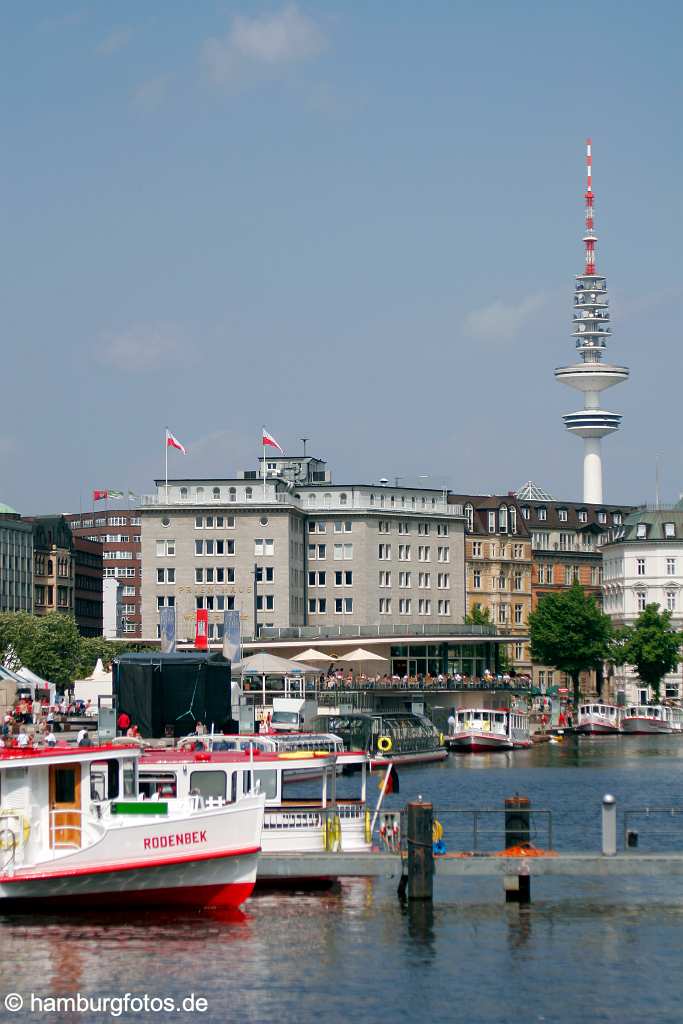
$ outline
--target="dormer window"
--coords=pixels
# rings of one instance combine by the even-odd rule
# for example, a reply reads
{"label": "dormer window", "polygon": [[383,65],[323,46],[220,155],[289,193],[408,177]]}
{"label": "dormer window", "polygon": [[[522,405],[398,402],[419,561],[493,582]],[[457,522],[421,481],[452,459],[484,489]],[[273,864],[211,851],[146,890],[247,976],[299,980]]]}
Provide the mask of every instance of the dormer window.
{"label": "dormer window", "polygon": [[538,515],[538,519],[541,521],[547,521],[547,508],[544,506],[539,506],[537,511]]}
{"label": "dormer window", "polygon": [[622,524],[622,516],[621,512],[613,512],[613,523],[618,526]]}
{"label": "dormer window", "polygon": [[559,521],[566,523],[568,520],[568,510],[565,508],[559,508],[558,511]]}
{"label": "dormer window", "polygon": [[664,525],[664,534],[665,538],[673,538],[676,536],[675,525],[673,522],[665,522]]}
{"label": "dormer window", "polygon": [[510,524],[510,532],[514,534],[518,533],[517,532],[517,512],[516,508],[509,508]]}
{"label": "dormer window", "polygon": [[495,511],[491,510],[488,513],[488,530],[491,534],[496,532],[496,515]]}
{"label": "dormer window", "polygon": [[606,524],[607,520],[607,515],[605,511],[599,511],[597,514],[598,523],[602,524]]}
{"label": "dormer window", "polygon": [[506,506],[501,506],[498,512],[499,532],[504,533],[508,532],[508,510]]}
{"label": "dormer window", "polygon": [[466,504],[464,510],[466,520],[466,524],[468,531],[473,532],[473,506],[470,504]]}
{"label": "dormer window", "polygon": [[579,510],[577,514],[578,516],[578,521],[581,523],[587,523],[587,510]]}
{"label": "dormer window", "polygon": [[638,539],[645,539],[647,536],[647,524],[643,523],[637,524],[637,529],[636,534]]}
{"label": "dormer window", "polygon": [[522,514],[525,520],[528,520],[530,516],[530,510],[528,506],[522,506]]}

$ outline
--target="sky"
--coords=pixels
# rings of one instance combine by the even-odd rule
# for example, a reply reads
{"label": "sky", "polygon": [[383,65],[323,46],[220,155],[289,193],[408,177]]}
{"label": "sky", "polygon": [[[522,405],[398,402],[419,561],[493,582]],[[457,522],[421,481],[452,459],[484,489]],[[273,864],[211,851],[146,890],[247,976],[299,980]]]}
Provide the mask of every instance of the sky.
{"label": "sky", "polygon": [[530,479],[564,500],[582,497],[582,442],[564,431],[561,415],[581,408],[581,395],[555,382],[552,370],[575,360],[571,324],[574,275],[581,272],[585,138],[592,136],[598,268],[607,275],[613,324],[607,358],[630,368],[631,380],[604,393],[603,408],[624,414],[621,430],[603,442],[606,502],[654,501],[657,458],[663,501],[676,501],[683,490],[681,430],[682,164],[680,43],[683,9],[678,3],[607,2],[571,4],[386,0],[372,4],[328,2],[61,2],[6,5],[0,39],[0,74],[4,94],[0,172],[0,498],[25,514],[80,510],[96,487],[148,493],[164,470],[164,430],[168,426],[189,452],[169,454],[169,476],[228,476],[257,464],[262,425],[293,455],[307,436],[309,453],[326,459],[340,484],[392,478],[470,493],[505,493]]}

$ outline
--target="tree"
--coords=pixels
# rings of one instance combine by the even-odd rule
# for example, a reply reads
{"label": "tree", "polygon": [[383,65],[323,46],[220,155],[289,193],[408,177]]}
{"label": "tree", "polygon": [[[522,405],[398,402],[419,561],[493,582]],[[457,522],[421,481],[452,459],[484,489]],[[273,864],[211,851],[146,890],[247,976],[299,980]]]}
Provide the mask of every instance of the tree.
{"label": "tree", "polygon": [[683,635],[677,632],[671,624],[671,613],[667,611],[659,611],[659,605],[655,603],[647,605],[633,625],[625,628],[620,632],[618,645],[613,648],[612,657],[617,664],[629,664],[635,667],[639,677],[644,684],[652,688],[656,702],[660,700],[660,686],[662,677],[675,669],[680,659],[680,648],[683,641]]}
{"label": "tree", "polygon": [[586,595],[577,581],[569,590],[544,596],[529,617],[531,656],[534,661],[553,666],[571,676],[573,684],[573,697],[575,708],[580,702],[580,672],[600,668],[605,658],[609,656],[612,633],[611,620],[599,608],[594,598]]}
{"label": "tree", "polygon": [[488,607],[482,609],[479,604],[475,604],[470,613],[466,614],[463,622],[468,625],[491,625],[490,610]]}

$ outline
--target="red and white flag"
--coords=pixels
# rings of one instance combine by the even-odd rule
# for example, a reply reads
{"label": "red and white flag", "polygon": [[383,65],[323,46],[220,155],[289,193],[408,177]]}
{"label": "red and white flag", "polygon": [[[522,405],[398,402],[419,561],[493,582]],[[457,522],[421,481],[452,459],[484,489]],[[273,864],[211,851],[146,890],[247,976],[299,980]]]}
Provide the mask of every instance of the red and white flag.
{"label": "red and white flag", "polygon": [[174,435],[167,429],[166,432],[166,443],[167,447],[172,447],[178,450],[184,454],[186,454],[186,449]]}
{"label": "red and white flag", "polygon": [[279,444],[272,435],[263,428],[262,433],[262,444],[265,446],[271,446],[276,448],[283,454],[285,453]]}

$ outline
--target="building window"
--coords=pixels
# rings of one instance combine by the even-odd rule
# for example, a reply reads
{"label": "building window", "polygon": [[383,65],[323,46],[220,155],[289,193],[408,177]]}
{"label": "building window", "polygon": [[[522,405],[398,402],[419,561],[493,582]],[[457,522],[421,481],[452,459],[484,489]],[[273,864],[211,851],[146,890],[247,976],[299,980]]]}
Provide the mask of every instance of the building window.
{"label": "building window", "polygon": [[568,511],[565,507],[558,510],[559,521],[566,523],[568,520]]}
{"label": "building window", "polygon": [[523,621],[523,605],[519,604],[515,604],[514,609],[514,621],[516,625],[521,625]]}
{"label": "building window", "polygon": [[579,522],[583,524],[587,523],[587,510],[579,510],[577,514]]}
{"label": "building window", "polygon": [[411,588],[411,572],[399,572],[399,587],[406,588]]}
{"label": "building window", "polygon": [[333,528],[335,533],[352,532],[352,521],[334,521],[334,526]]}
{"label": "building window", "polygon": [[379,614],[391,614],[391,598],[379,598]]}
{"label": "building window", "polygon": [[334,544],[333,549],[333,560],[351,560],[353,557],[353,544]]}
{"label": "building window", "polygon": [[404,535],[409,533],[409,525],[407,522],[399,521],[398,526],[398,533]]}
{"label": "building window", "polygon": [[237,494],[235,486],[230,486],[228,493],[228,502],[236,502],[237,498]]}
{"label": "building window", "polygon": [[638,539],[646,539],[647,535],[647,524],[641,523],[637,525],[636,535]]}
{"label": "building window", "polygon": [[269,539],[257,538],[254,542],[254,552],[255,556],[261,556],[274,555],[274,539]]}
{"label": "building window", "polygon": [[672,576],[676,575],[676,559],[673,557],[667,557],[666,562],[666,575]]}
{"label": "building window", "polygon": [[619,512],[613,512],[613,524],[617,526],[622,524],[622,514]]}
{"label": "building window", "polygon": [[674,538],[676,534],[675,533],[675,524],[672,522],[664,523],[664,534],[665,538]]}
{"label": "building window", "polygon": [[449,546],[437,547],[437,560],[441,562],[450,562],[450,551]]}
{"label": "building window", "polygon": [[439,573],[437,577],[437,585],[439,589],[450,589],[450,573]]}
{"label": "building window", "polygon": [[378,551],[378,556],[379,560],[391,560],[391,544],[379,544]]}
{"label": "building window", "polygon": [[500,604],[498,608],[498,620],[499,624],[507,623],[508,619],[508,604]]}
{"label": "building window", "polygon": [[473,574],[473,589],[481,589],[481,573],[479,570],[475,570]]}
{"label": "building window", "polygon": [[308,556],[309,560],[324,560],[326,557],[326,544],[308,544]]}
{"label": "building window", "polygon": [[466,504],[464,510],[466,521],[466,527],[469,532],[472,532],[473,528],[473,506],[470,504]]}
{"label": "building window", "polygon": [[353,586],[353,576],[352,571],[335,571],[335,586]]}
{"label": "building window", "polygon": [[390,522],[388,521],[380,520],[378,523],[378,527],[379,533],[386,534],[390,534]]}
{"label": "building window", "polygon": [[175,568],[167,568],[165,569],[161,568],[157,570],[157,583],[166,583],[175,584]]}
{"label": "building window", "polygon": [[514,659],[518,662],[523,660],[523,643],[516,643],[514,646]]}
{"label": "building window", "polygon": [[637,608],[639,612],[645,610],[647,597],[646,592],[639,591],[636,593],[637,601]]}
{"label": "building window", "polygon": [[407,615],[411,613],[411,598],[401,598],[399,601],[399,614]]}
{"label": "building window", "polygon": [[522,506],[522,515],[525,520],[528,520],[530,516],[530,510],[528,506]]}
{"label": "building window", "polygon": [[508,533],[508,511],[507,506],[501,506],[498,512],[499,532],[502,533]]}
{"label": "building window", "polygon": [[430,546],[418,546],[418,561],[429,562],[431,559],[431,550]]}
{"label": "building window", "polygon": [[666,592],[667,610],[672,612],[676,610],[676,591],[671,590]]}
{"label": "building window", "polygon": [[488,530],[491,534],[496,532],[496,516],[495,511],[491,510],[488,513]]}
{"label": "building window", "polygon": [[387,571],[379,571],[379,586],[383,588],[391,586],[391,572]]}
{"label": "building window", "polygon": [[599,524],[606,524],[607,520],[607,514],[603,511],[599,511],[597,514],[597,519]]}
{"label": "building window", "polygon": [[636,574],[639,576],[646,576],[645,560],[644,558],[636,558]]}
{"label": "building window", "polygon": [[430,533],[430,523],[418,523],[418,534],[422,536],[428,536]]}
{"label": "building window", "polygon": [[431,588],[431,574],[428,572],[420,572],[418,578],[418,586],[421,588]]}
{"label": "building window", "polygon": [[157,557],[175,557],[175,540],[156,540],[156,553]]}
{"label": "building window", "polygon": [[515,571],[513,579],[513,589],[516,591],[522,591],[523,587],[523,576],[521,571]]}
{"label": "building window", "polygon": [[450,615],[450,600],[443,600],[439,599],[437,603],[437,611],[439,615]]}
{"label": "building window", "polygon": [[410,560],[411,556],[411,546],[408,544],[399,544],[398,549],[398,556],[399,560]]}
{"label": "building window", "polygon": [[478,541],[472,541],[472,557],[482,557],[482,543]]}
{"label": "building window", "polygon": [[545,506],[540,506],[537,511],[539,521],[547,521],[547,510]]}

